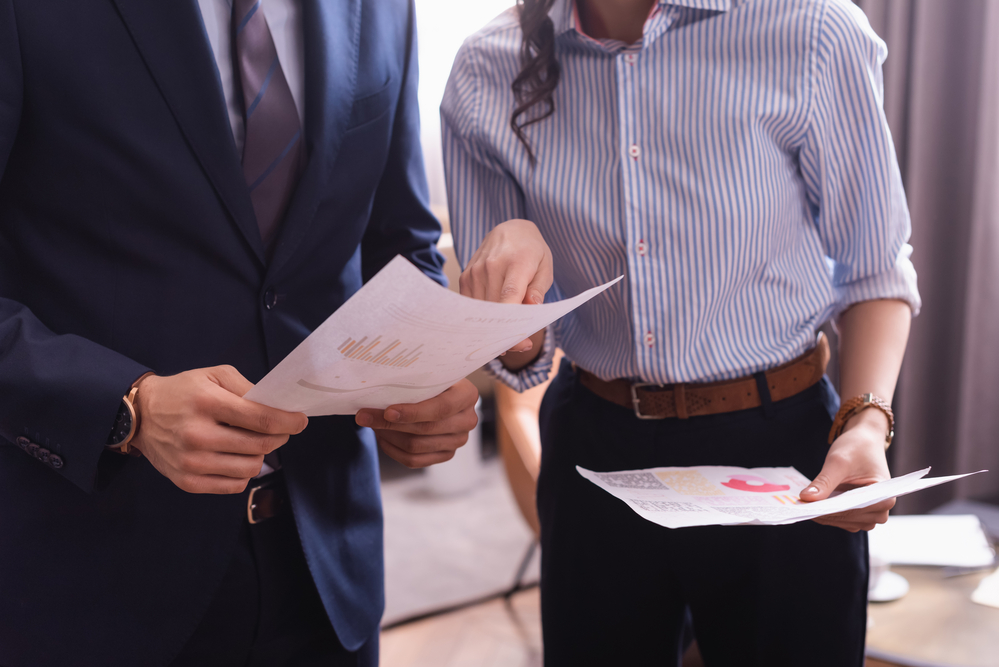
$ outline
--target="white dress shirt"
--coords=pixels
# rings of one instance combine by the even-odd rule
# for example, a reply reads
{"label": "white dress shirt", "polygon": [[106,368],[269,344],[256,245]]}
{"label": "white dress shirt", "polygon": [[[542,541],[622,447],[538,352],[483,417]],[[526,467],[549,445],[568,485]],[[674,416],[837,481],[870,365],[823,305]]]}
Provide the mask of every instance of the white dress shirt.
{"label": "white dress shirt", "polygon": [[[304,41],[302,35],[301,9],[299,0],[259,0],[273,38],[280,65],[291,91],[302,126],[303,138],[305,129]],[[231,26],[232,0],[198,0],[207,36],[214,54],[227,106],[230,123],[238,153],[242,155],[245,134],[244,130],[243,101],[237,98],[235,91],[231,44]],[[274,468],[265,462],[257,478],[273,472]]]}
{"label": "white dress shirt", "polygon": [[[289,85],[302,125],[304,135],[305,124],[304,41],[302,37],[302,25],[300,0],[259,0],[273,38],[281,68]],[[242,154],[244,139],[243,101],[236,97],[232,62],[231,29],[232,0],[198,0],[208,38],[215,57],[226,101],[231,126],[238,151]]]}

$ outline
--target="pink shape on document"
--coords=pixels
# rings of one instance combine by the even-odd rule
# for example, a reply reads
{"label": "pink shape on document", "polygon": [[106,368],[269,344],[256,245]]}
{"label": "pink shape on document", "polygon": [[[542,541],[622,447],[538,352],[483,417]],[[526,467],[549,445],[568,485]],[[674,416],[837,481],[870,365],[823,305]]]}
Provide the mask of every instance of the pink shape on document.
{"label": "pink shape on document", "polygon": [[781,491],[786,491],[790,489],[790,485],[783,485],[773,484],[761,477],[753,475],[732,475],[728,481],[722,483],[723,486],[736,490],[766,493],[773,493]]}

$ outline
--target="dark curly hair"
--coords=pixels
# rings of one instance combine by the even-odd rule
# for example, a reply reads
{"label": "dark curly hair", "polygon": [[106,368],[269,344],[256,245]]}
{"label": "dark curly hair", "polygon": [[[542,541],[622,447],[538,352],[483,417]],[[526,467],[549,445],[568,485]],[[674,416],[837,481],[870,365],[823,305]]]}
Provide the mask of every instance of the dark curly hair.
{"label": "dark curly hair", "polygon": [[[560,77],[560,67],[556,58],[554,25],[548,14],[555,0],[518,0],[519,20],[523,36],[521,51],[521,69],[511,86],[517,105],[512,113],[510,124],[512,129],[527,150],[532,165],[536,163],[536,157],[523,129],[554,114],[553,94]],[[544,110],[530,113],[539,104]]]}

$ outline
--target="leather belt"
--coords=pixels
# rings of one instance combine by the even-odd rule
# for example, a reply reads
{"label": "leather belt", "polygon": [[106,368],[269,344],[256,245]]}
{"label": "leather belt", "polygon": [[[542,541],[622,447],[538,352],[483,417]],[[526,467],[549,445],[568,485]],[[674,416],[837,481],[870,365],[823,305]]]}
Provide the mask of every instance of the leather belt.
{"label": "leather belt", "polygon": [[[676,417],[684,420],[690,417],[724,413],[760,407],[763,403],[760,396],[757,377],[753,376],[710,383],[685,383],[662,385],[651,383],[635,383],[625,379],[606,381],[581,368],[577,368],[581,384],[599,397],[634,411],[638,419],[662,419]],[[810,351],[791,361],[763,373],[771,401],[776,402],[793,396],[816,384],[824,375],[830,356],[829,341],[820,332],[815,346]]]}
{"label": "leather belt", "polygon": [[257,484],[251,488],[247,500],[247,516],[250,524],[257,524],[282,513],[288,505],[287,494],[283,476],[279,471],[259,479],[251,480]]}

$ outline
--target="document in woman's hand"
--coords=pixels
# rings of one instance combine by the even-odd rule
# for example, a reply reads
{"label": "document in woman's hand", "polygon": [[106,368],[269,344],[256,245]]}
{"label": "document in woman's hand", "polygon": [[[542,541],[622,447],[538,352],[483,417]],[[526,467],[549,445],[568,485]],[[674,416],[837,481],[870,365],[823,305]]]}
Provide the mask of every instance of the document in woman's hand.
{"label": "document in woman's hand", "polygon": [[817,517],[869,506],[882,501],[955,480],[976,473],[924,479],[930,468],[867,486],[833,494],[827,499],[809,503],[801,501],[798,495],[811,481],[793,467],[777,468],[746,468],[719,466],[697,466],[693,467],[668,467],[616,472],[595,472],[576,467],[581,475],[612,495],[622,500],[643,518],[669,528],[711,525],[783,525],[812,519]]}

